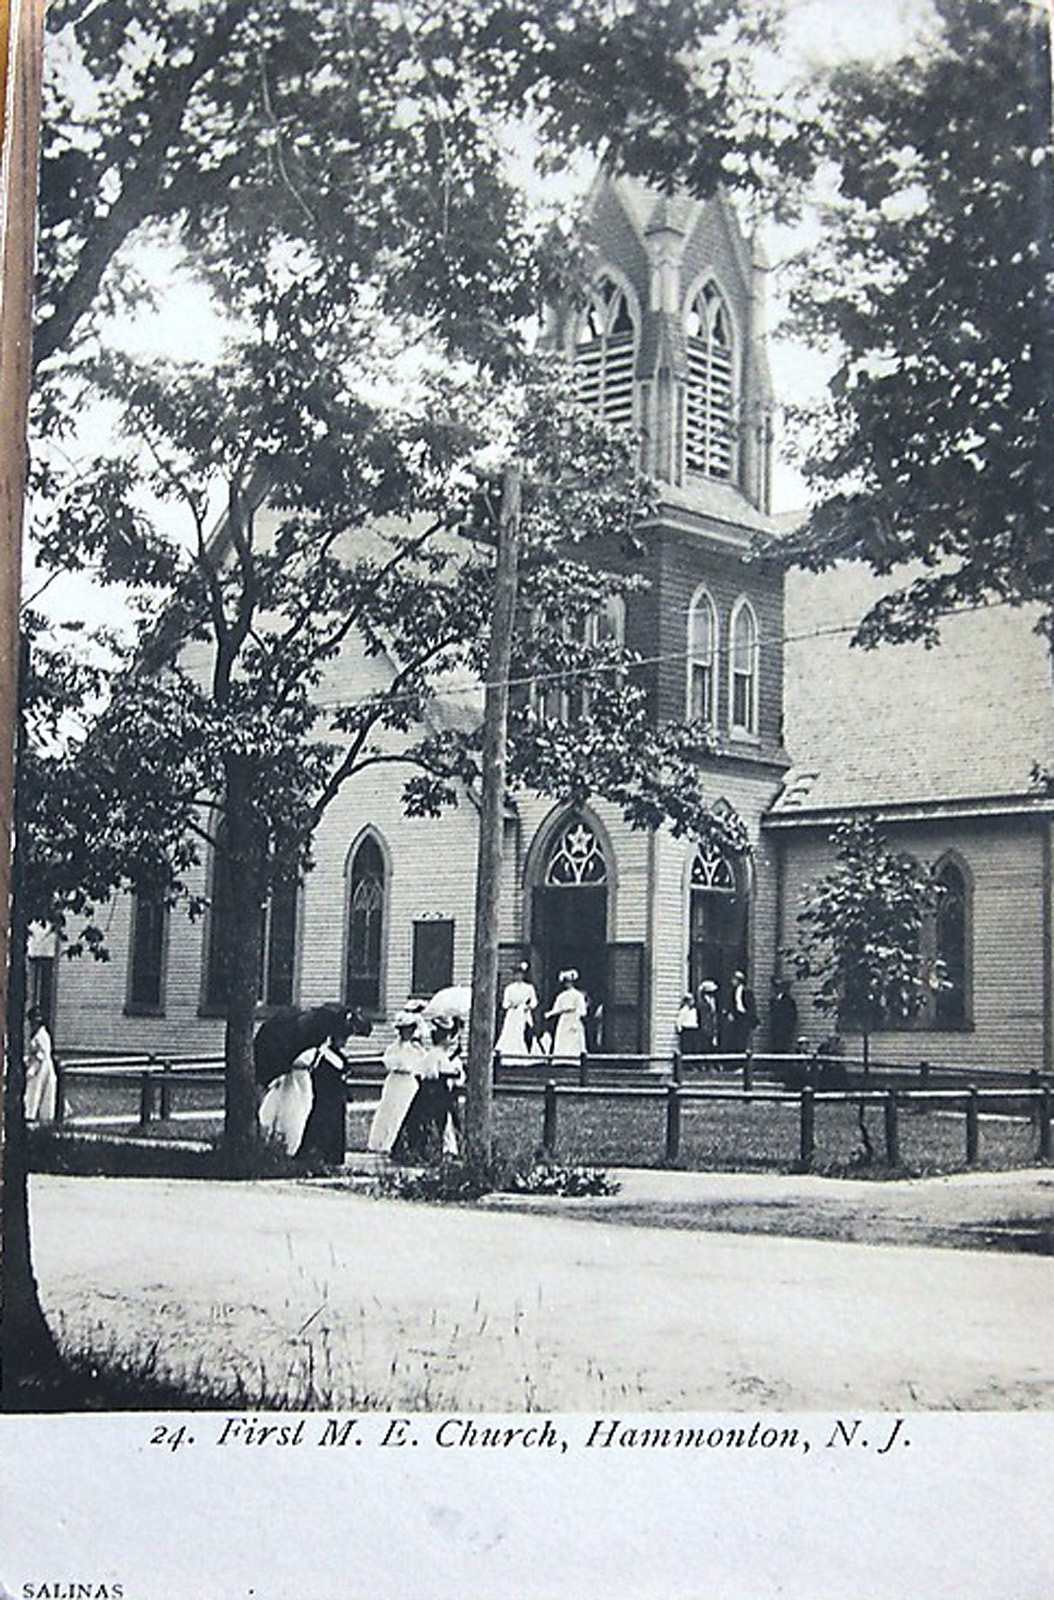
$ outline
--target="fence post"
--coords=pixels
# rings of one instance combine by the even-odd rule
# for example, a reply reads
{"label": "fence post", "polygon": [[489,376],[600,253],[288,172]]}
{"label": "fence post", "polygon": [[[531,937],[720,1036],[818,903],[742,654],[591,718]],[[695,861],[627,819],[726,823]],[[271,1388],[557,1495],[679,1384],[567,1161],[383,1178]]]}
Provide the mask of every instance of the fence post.
{"label": "fence post", "polygon": [[587,1052],[583,1051],[580,1056],[578,1077],[580,1086],[585,1087],[588,1083],[588,1056]]}
{"label": "fence post", "polygon": [[672,1061],[672,1076],[675,1083],[680,1084],[683,1079],[683,1067],[682,1054],[679,1048],[675,1048],[673,1052]]}
{"label": "fence post", "polygon": [[900,1158],[897,1092],[891,1088],[887,1093],[884,1107],[886,1158],[889,1165],[895,1167],[900,1165]]}
{"label": "fence post", "polygon": [[159,1115],[162,1120],[168,1120],[171,1115],[171,1099],[172,1095],[171,1072],[171,1063],[164,1061],[161,1065],[162,1076],[160,1081],[159,1104]]}
{"label": "fence post", "polygon": [[801,1090],[800,1103],[800,1162],[806,1168],[811,1167],[815,1153],[815,1109],[814,1090],[807,1085]]}
{"label": "fence post", "polygon": [[139,1122],[141,1126],[146,1126],[152,1120],[154,1113],[154,1081],[152,1073],[148,1070],[141,1073],[140,1078],[140,1091]]}
{"label": "fence post", "polygon": [[543,1151],[550,1156],[555,1153],[557,1142],[557,1090],[555,1082],[550,1079],[545,1083],[543,1110],[543,1132],[542,1139]]}
{"label": "fence post", "polygon": [[55,1065],[56,1080],[55,1109],[54,1119],[56,1123],[64,1123],[66,1114],[66,1069],[64,1063],[56,1060]]}
{"label": "fence post", "polygon": [[679,1159],[681,1138],[681,1088],[675,1083],[667,1084],[666,1099],[665,1159],[668,1164],[673,1164]]}
{"label": "fence post", "polygon": [[919,1066],[920,1087],[927,1088],[930,1082],[931,1070],[930,1064],[928,1060],[921,1060]]}
{"label": "fence post", "polygon": [[744,1055],[743,1068],[743,1092],[747,1093],[751,1092],[753,1085],[753,1059],[752,1054],[748,1048]]}
{"label": "fence post", "polygon": [[968,1091],[966,1107],[966,1162],[969,1166],[977,1163],[979,1150],[979,1122],[978,1117],[979,1103],[978,1092],[976,1086],[971,1086]]}
{"label": "fence post", "polygon": [[1039,1134],[1038,1152],[1040,1160],[1050,1160],[1052,1155],[1051,1118],[1051,1090],[1045,1086],[1041,1092],[1039,1098],[1038,1122]]}
{"label": "fence post", "polygon": [[[1038,1127],[1039,1113],[1039,1098],[1037,1094],[1029,1100],[1029,1118],[1032,1125]],[[1040,1072],[1032,1068],[1029,1072],[1029,1090],[1040,1090]]]}

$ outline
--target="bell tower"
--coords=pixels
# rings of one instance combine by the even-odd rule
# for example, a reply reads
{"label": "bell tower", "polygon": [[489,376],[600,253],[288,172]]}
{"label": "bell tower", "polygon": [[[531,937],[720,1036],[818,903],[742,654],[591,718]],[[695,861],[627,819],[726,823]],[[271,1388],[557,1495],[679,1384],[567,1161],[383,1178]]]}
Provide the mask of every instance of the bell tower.
{"label": "bell tower", "polygon": [[728,200],[721,193],[706,201],[652,191],[637,180],[600,175],[590,196],[582,231],[594,258],[593,292],[585,310],[557,319],[557,339],[574,363],[580,397],[610,419],[632,426],[640,436],[643,468],[657,481],[705,504],[714,498],[707,485],[721,486],[727,511],[737,502],[765,516],[770,507],[773,402],[765,348],[765,282],[768,266],[759,243],[746,241]]}

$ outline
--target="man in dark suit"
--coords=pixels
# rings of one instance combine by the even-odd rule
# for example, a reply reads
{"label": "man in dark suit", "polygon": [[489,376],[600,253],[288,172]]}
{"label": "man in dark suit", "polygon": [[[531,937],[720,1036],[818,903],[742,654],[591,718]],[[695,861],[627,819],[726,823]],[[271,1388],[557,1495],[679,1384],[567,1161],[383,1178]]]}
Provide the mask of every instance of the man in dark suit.
{"label": "man in dark suit", "polygon": [[750,1049],[752,1036],[759,1023],[759,1015],[754,991],[747,986],[744,972],[736,970],[733,975],[726,1017],[727,1041],[727,1051],[734,1054],[745,1053]]}

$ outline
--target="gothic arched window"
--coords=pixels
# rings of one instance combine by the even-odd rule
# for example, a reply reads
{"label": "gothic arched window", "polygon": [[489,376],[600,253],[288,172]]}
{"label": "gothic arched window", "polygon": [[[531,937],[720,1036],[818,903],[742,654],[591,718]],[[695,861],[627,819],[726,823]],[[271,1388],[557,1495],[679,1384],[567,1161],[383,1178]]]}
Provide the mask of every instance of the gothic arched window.
{"label": "gothic arched window", "polygon": [[366,834],[351,857],[349,876],[345,982],[346,1003],[376,1010],[380,1007],[383,951],[386,875],[385,861],[378,842],[372,834]]}
{"label": "gothic arched window", "polygon": [[694,297],[686,315],[685,330],[689,372],[687,397],[686,464],[689,469],[715,479],[731,480],[734,469],[734,351],[731,321],[727,307],[715,284],[709,280]]}
{"label": "gothic arched window", "polygon": [[734,971],[747,969],[749,907],[746,874],[742,864],[728,854],[699,849],[692,860],[689,887],[688,985],[694,995],[705,980],[717,984],[719,1007],[728,999]]}
{"label": "gothic arched window", "polygon": [[734,733],[756,735],[758,731],[758,626],[753,608],[745,597],[741,597],[733,608],[730,625],[729,693],[730,705],[729,711],[731,728]]}
{"label": "gothic arched window", "polygon": [[579,323],[574,354],[576,392],[580,402],[609,422],[631,427],[634,419],[634,370],[637,330],[629,299],[625,291],[609,277],[600,277],[592,291],[589,303]]}
{"label": "gothic arched window", "polygon": [[716,722],[716,697],[718,654],[718,637],[716,612],[712,601],[706,590],[699,590],[693,599],[689,610],[688,625],[688,666],[687,711],[688,719],[711,725]]}
{"label": "gothic arched window", "polygon": [[607,878],[606,864],[602,849],[593,831],[582,818],[573,818],[565,827],[557,841],[549,862],[545,880],[546,886],[569,887],[603,885]]}

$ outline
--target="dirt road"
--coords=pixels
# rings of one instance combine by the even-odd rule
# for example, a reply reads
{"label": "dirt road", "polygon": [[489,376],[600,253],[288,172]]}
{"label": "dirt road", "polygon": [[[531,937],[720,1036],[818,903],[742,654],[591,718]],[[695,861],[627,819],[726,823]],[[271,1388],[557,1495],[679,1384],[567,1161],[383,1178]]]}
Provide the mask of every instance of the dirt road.
{"label": "dirt road", "polygon": [[1013,1254],[768,1237],[572,1218],[565,1213],[419,1206],[306,1185],[38,1177],[31,1186],[35,1253],[44,1306],[73,1343],[142,1351],[157,1339],[159,1364],[169,1372],[201,1372],[222,1386],[237,1378],[305,1404],[438,1410],[842,1409],[1032,1408],[1054,1405],[1054,1365],[1049,1332],[1054,1260]]}

